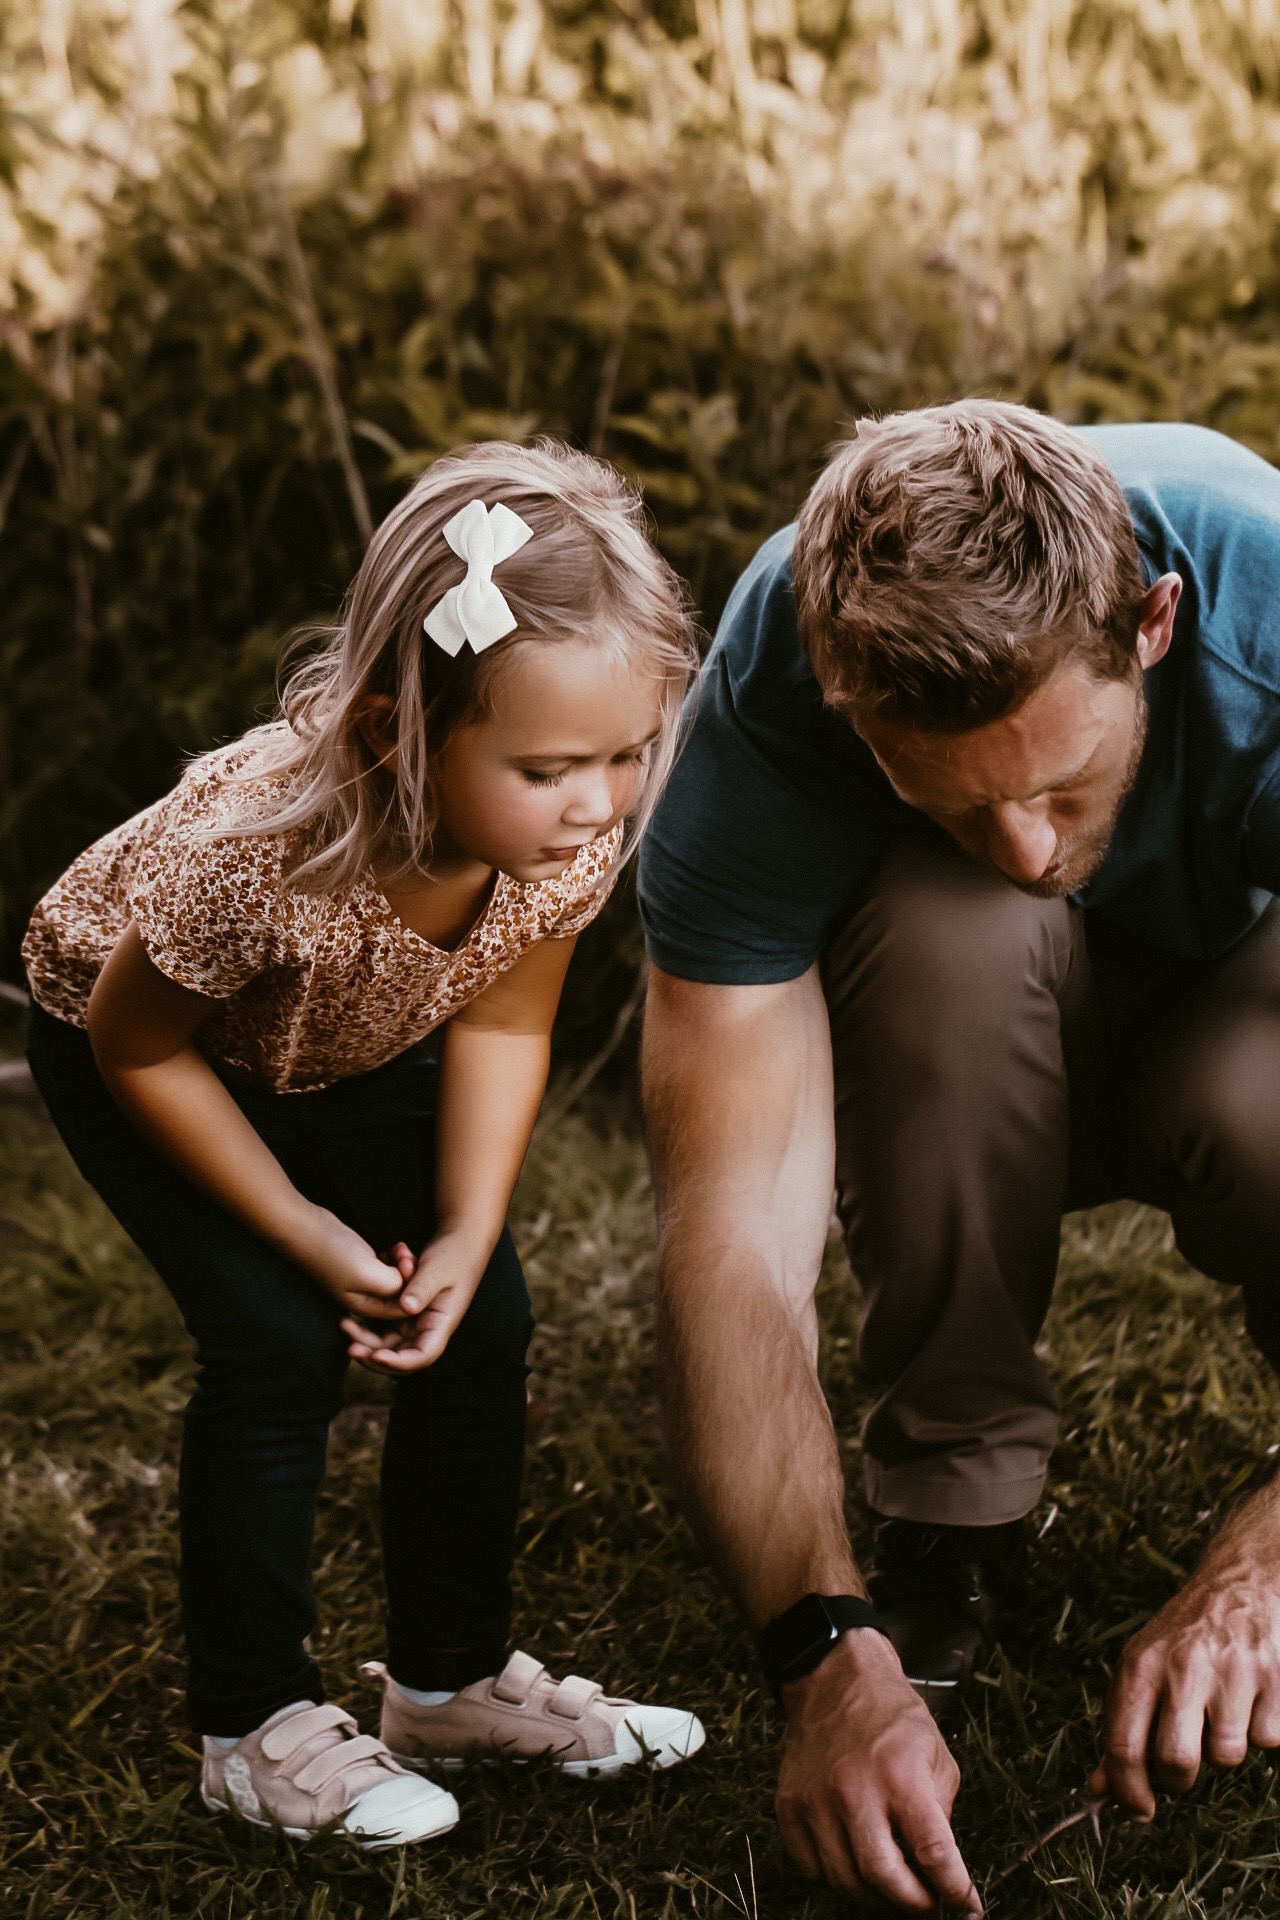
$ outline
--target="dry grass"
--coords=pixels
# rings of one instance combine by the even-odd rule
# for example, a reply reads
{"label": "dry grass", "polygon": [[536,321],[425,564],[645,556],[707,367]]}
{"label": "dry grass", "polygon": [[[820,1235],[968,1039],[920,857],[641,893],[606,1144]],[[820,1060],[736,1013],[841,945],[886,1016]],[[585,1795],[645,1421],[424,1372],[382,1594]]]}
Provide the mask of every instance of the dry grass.
{"label": "dry grass", "polygon": [[[4,1476],[0,1507],[0,1912],[27,1919],[383,1915],[459,1920],[482,1913],[645,1920],[691,1915],[829,1916],[840,1904],[790,1874],[771,1820],[778,1731],[746,1641],[672,1505],[658,1434],[649,1306],[652,1237],[647,1182],[630,1109],[619,1099],[568,1117],[538,1145],[520,1191],[517,1220],[540,1316],[535,1389],[547,1409],[532,1433],[518,1593],[518,1636],[554,1667],[697,1707],[709,1726],[709,1748],[688,1770],[590,1792],[541,1771],[468,1774],[457,1836],[397,1859],[372,1860],[335,1841],[306,1849],[209,1819],[196,1800],[194,1756],[181,1712],[173,1515],[176,1420],[189,1374],[185,1339],[165,1294],[74,1174],[34,1102],[0,1103],[0,1431]],[[981,1885],[1078,1802],[1095,1747],[1106,1674],[1127,1629],[1161,1602],[1192,1563],[1223,1500],[1254,1471],[1276,1432],[1276,1389],[1244,1344],[1234,1304],[1180,1264],[1157,1216],[1116,1208],[1073,1224],[1048,1339],[1065,1398],[1064,1437],[1041,1510],[1030,1605],[974,1691],[972,1718],[954,1736],[965,1773],[957,1829]],[[1280,1904],[1272,1771],[1256,1757],[1140,1831],[1103,1816],[1100,1842],[1084,1824],[1053,1843],[1001,1886],[992,1911],[1022,1920],[1046,1916],[1271,1916]],[[379,1577],[373,1524],[380,1390],[361,1375],[338,1425],[320,1529],[321,1650],[335,1694],[370,1720],[376,1703],[354,1669],[378,1648]],[[863,1396],[852,1362],[853,1292],[834,1243],[823,1288],[827,1382],[853,1469]]]}

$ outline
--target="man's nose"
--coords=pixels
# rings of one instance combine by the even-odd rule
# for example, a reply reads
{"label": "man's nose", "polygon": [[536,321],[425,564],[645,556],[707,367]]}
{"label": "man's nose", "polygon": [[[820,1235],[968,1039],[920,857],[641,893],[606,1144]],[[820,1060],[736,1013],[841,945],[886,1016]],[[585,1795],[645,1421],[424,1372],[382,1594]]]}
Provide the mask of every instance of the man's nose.
{"label": "man's nose", "polygon": [[1015,882],[1031,883],[1040,880],[1051,865],[1057,849],[1057,834],[1047,815],[1032,808],[1011,804],[989,808],[986,818],[985,849],[993,864]]}

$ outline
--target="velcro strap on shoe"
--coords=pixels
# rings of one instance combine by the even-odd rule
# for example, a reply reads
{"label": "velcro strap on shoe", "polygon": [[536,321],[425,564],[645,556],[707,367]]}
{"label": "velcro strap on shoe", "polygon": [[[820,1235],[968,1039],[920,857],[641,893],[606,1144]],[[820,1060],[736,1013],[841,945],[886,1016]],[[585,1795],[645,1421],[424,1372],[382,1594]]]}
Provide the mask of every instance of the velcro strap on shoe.
{"label": "velcro strap on shoe", "polygon": [[318,1735],[334,1729],[349,1727],[354,1730],[356,1723],[348,1713],[330,1702],[292,1716],[268,1732],[262,1739],[261,1748],[264,1757],[273,1762],[281,1761]]}
{"label": "velcro strap on shoe", "polygon": [[523,1708],[536,1684],[546,1668],[527,1654],[518,1651],[513,1653],[502,1671],[492,1682],[490,1688],[491,1697],[505,1704]]}
{"label": "velcro strap on shoe", "polygon": [[589,1706],[602,1695],[602,1686],[577,1675],[570,1675],[560,1682],[548,1703],[548,1711],[570,1721],[579,1721]]}
{"label": "velcro strap on shoe", "polygon": [[390,1755],[380,1739],[370,1735],[359,1735],[352,1739],[342,1741],[314,1756],[300,1769],[294,1779],[294,1785],[303,1792],[318,1794],[333,1779],[352,1765],[379,1759],[390,1761]]}

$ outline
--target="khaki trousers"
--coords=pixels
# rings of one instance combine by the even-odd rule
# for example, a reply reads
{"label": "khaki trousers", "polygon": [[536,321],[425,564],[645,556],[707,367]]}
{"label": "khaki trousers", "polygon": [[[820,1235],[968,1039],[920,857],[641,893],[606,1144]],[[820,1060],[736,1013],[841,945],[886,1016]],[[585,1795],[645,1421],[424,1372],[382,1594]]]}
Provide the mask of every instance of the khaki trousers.
{"label": "khaki trousers", "polygon": [[1026,1514],[1038,1500],[1057,1429],[1057,1396],[1034,1347],[1052,1294],[1063,1211],[1127,1196],[1168,1210],[1182,1254],[1209,1277],[1242,1288],[1248,1330],[1266,1356],[1280,1367],[1280,902],[1221,960],[1193,965],[1159,954],[1064,900],[1035,900],[928,829],[898,839],[833,934],[821,961],[835,1056],[838,1204],[853,1267],[864,1293],[859,1360],[881,1395],[864,1425],[867,1497],[878,1512],[936,1524],[994,1525]]}

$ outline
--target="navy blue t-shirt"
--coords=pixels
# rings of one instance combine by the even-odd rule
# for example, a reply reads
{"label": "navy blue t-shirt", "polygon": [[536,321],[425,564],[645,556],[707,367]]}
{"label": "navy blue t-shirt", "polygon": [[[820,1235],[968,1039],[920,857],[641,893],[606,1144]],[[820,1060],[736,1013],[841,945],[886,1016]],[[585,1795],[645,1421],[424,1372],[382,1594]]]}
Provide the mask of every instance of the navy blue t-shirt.
{"label": "navy blue t-shirt", "polygon": [[[1206,960],[1230,948],[1280,890],[1280,471],[1223,435],[1176,423],[1082,429],[1107,459],[1128,500],[1147,581],[1175,571],[1184,581],[1171,648],[1144,677],[1150,722],[1141,764],[1104,861],[1078,899],[1172,955]],[[770,983],[795,978],[815,961],[831,926],[899,823],[909,816],[861,739],[825,703],[798,640],[790,570],[793,527],[767,541],[734,589],[700,679],[694,727],[641,851],[639,894],[650,955],[664,970],[691,980],[724,984]]]}

